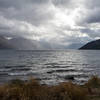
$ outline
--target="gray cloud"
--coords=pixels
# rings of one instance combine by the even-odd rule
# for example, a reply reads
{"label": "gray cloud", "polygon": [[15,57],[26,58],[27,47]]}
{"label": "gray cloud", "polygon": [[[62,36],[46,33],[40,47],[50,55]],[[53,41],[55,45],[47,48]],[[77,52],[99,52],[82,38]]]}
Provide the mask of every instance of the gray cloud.
{"label": "gray cloud", "polygon": [[14,7],[18,9],[19,7],[22,8],[20,7],[25,7],[25,5],[29,4],[33,4],[31,3],[36,4],[41,4],[48,3],[50,1],[48,0],[15,0],[17,1],[11,0],[0,0],[0,8],[5,8]]}
{"label": "gray cloud", "polygon": [[45,42],[46,42],[51,45],[55,44],[54,46],[56,45],[60,45],[62,47],[69,44],[78,43],[84,43],[88,41],[90,41],[98,37],[100,37],[100,14],[99,16],[100,10],[100,0],[76,0],[78,1],[72,0],[15,0],[0,0],[0,35],[8,36],[13,37],[24,37],[37,40],[45,44]]}
{"label": "gray cloud", "polygon": [[90,10],[89,14],[86,18],[86,22],[89,23],[100,23],[100,13],[99,15],[100,11],[100,8],[96,8],[92,10]]}
{"label": "gray cloud", "polygon": [[68,5],[72,3],[72,0],[52,0],[52,3],[56,6],[64,6],[62,7],[67,6],[68,7],[72,5]]}
{"label": "gray cloud", "polygon": [[[100,11],[100,0],[94,0],[96,1],[92,0],[87,0],[89,1],[85,0],[84,0],[83,7],[84,8],[80,10],[80,18],[81,16],[80,21],[82,24],[85,23],[89,24],[90,22],[90,24],[93,23],[100,23],[100,13],[99,15]],[[82,17],[82,15],[83,15],[83,16]]]}
{"label": "gray cloud", "polygon": [[78,0],[79,1],[71,0],[52,0],[52,3],[57,7],[63,8],[66,9],[66,8],[71,9],[75,8],[81,5],[80,1]]}
{"label": "gray cloud", "polygon": [[86,0],[85,3],[86,8],[92,9],[99,8],[100,8],[100,0],[94,0],[96,1],[92,0],[87,0],[89,1]]}
{"label": "gray cloud", "polygon": [[5,18],[13,19],[28,21],[31,23],[35,24],[37,25],[42,23],[40,22],[44,22],[51,18],[52,18],[52,10],[50,11],[48,7],[49,5],[49,1],[47,0],[27,0],[29,1],[25,0],[17,0],[16,2],[13,0],[1,0],[0,7],[2,7],[1,14],[2,12],[3,16],[7,17]]}

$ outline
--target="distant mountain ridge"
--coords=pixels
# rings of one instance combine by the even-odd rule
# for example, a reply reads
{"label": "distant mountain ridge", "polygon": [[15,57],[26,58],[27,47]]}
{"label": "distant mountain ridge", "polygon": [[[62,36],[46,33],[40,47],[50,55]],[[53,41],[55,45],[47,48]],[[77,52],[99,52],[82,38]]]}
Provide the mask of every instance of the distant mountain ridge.
{"label": "distant mountain ridge", "polygon": [[40,43],[39,45],[38,41],[26,39],[27,38],[18,37],[20,38],[13,38],[10,40],[9,41],[10,44],[13,45],[14,48],[20,50],[35,50],[39,48],[40,48]]}
{"label": "distant mountain ridge", "polygon": [[26,50],[30,49],[31,50],[38,49],[38,45],[40,47],[38,42],[34,40],[31,40],[19,37],[17,38],[8,39],[2,36],[0,36],[0,49],[11,49],[22,50]]}
{"label": "distant mountain ridge", "polygon": [[80,48],[78,49],[83,50],[100,50],[100,39],[93,41],[86,44]]}
{"label": "distant mountain ridge", "polygon": [[5,37],[1,36],[0,37],[0,49],[13,49],[14,48],[13,45],[11,45],[7,39]]}
{"label": "distant mountain ridge", "polygon": [[52,48],[50,44],[45,42],[44,44],[43,42],[34,40],[28,39],[21,37],[16,37],[9,39],[6,38],[8,37],[0,36],[0,49],[9,49],[13,50],[11,49],[18,50],[46,50],[50,49],[51,51]]}
{"label": "distant mountain ridge", "polygon": [[28,39],[21,37],[15,37],[11,38],[2,36],[0,36],[0,49],[7,49],[22,50],[50,50],[65,49],[76,49],[80,47],[81,47],[82,44],[76,43],[75,43],[68,45],[64,45],[53,43],[52,43],[45,41],[40,41]]}

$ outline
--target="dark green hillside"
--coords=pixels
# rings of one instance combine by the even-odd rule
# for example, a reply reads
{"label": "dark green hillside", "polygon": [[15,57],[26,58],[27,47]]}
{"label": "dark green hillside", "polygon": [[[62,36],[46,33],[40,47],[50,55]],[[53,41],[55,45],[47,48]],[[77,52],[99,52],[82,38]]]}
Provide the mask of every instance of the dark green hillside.
{"label": "dark green hillside", "polygon": [[85,50],[100,50],[100,39],[98,40],[96,40],[88,43],[80,48],[78,49]]}

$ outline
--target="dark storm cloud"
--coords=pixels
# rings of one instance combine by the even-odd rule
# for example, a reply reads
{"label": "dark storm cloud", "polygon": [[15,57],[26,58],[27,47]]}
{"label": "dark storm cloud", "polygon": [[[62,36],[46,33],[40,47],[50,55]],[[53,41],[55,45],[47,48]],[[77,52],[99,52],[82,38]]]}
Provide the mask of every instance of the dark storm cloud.
{"label": "dark storm cloud", "polygon": [[89,23],[100,23],[100,8],[96,9],[97,8],[90,10],[89,14],[86,18],[86,22]]}
{"label": "dark storm cloud", "polygon": [[84,4],[84,8],[83,11],[80,12],[84,15],[81,17],[84,19],[81,19],[82,24],[83,23],[87,23],[87,24],[91,23],[89,24],[94,23],[100,23],[100,0],[94,0],[96,1],[92,0],[85,0]]}

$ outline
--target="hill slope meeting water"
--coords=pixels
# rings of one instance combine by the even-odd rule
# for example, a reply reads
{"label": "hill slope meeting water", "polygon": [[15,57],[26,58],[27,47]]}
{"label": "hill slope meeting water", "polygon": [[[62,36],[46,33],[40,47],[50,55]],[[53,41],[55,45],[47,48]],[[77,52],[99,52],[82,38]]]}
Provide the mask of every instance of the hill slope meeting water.
{"label": "hill slope meeting water", "polygon": [[93,41],[86,44],[80,48],[78,49],[83,50],[100,50],[100,39]]}

